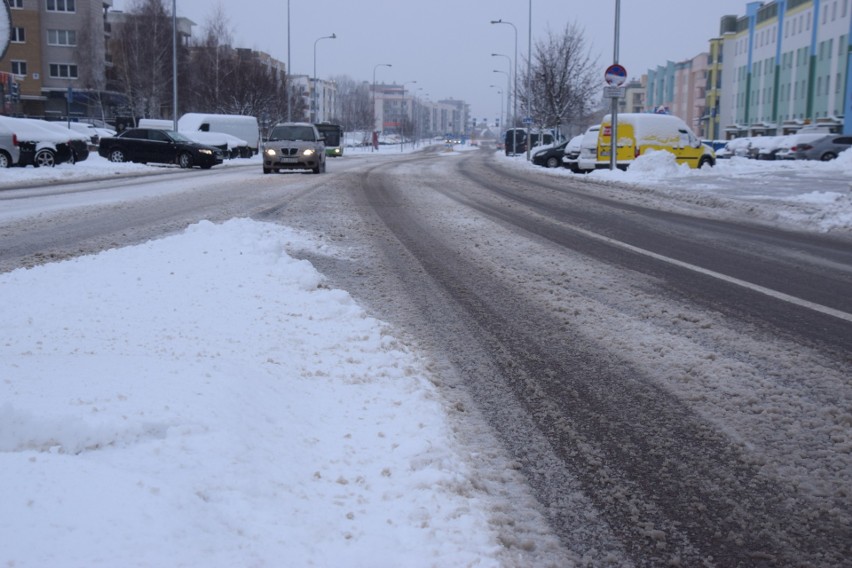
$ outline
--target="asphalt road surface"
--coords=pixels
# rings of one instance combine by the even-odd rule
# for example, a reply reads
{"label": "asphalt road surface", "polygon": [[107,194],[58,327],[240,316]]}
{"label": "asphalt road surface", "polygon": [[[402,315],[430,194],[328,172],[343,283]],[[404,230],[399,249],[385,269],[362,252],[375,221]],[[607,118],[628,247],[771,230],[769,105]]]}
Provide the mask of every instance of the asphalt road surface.
{"label": "asphalt road surface", "polygon": [[[798,233],[666,206],[639,204],[624,190],[506,169],[499,156],[485,151],[457,155],[433,151],[395,157],[331,160],[328,175],[261,175],[259,166],[53,186],[39,199],[17,192],[0,191],[0,205],[43,207],[46,200],[75,195],[87,204],[0,223],[0,271],[138,242],[180,230],[191,222],[245,216],[313,231],[345,253],[308,257],[335,287],[346,289],[376,317],[389,322],[434,360],[435,381],[450,404],[461,437],[474,444],[484,427],[525,483],[562,547],[541,565],[568,562],[598,566],[851,566],[852,550],[852,241],[842,237]],[[125,196],[137,191],[148,196],[116,201],[99,197],[106,185]]]}

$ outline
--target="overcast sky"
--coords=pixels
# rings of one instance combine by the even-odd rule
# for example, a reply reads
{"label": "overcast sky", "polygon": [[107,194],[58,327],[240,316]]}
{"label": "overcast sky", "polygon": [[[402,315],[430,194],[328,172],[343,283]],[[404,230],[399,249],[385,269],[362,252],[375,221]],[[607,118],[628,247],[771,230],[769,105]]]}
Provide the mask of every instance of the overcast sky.
{"label": "overcast sky", "polygon": [[[463,99],[470,104],[473,118],[493,120],[500,114],[501,98],[493,84],[505,92],[508,77],[493,70],[509,71],[509,60],[491,55],[496,52],[514,58],[515,34],[511,25],[491,25],[489,21],[501,19],[517,26],[519,69],[523,68],[528,50],[529,0],[290,0],[292,73],[313,75],[315,41],[318,78],[344,74],[359,80],[372,81],[375,65],[385,62],[393,66],[376,68],[377,82],[418,82],[407,86],[418,96],[425,96],[434,101],[446,98]],[[621,5],[620,62],[636,78],[668,60],[686,60],[708,49],[708,40],[718,34],[720,17],[727,14],[744,15],[747,0],[622,0]],[[599,56],[602,88],[605,68],[614,61],[615,0],[532,0],[532,41],[543,38],[548,28],[558,33],[574,21],[582,27],[594,53]],[[262,50],[287,63],[287,0],[245,0],[238,2],[220,2],[227,15],[236,46]],[[178,15],[195,21],[198,35],[217,7],[217,0],[176,0]],[[126,9],[133,0],[114,0],[114,9]],[[337,39],[315,40],[336,33]],[[170,10],[173,0],[163,0]]]}

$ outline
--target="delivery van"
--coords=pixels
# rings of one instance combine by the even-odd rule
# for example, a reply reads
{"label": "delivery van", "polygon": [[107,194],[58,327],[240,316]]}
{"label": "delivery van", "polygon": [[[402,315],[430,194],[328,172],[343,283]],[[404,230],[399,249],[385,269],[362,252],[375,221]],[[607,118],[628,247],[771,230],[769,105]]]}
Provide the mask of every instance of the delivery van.
{"label": "delivery van", "polygon": [[260,143],[260,131],[258,122],[255,116],[240,115],[218,114],[186,113],[178,120],[178,130],[182,132],[195,131],[224,133],[246,141],[252,154],[257,154]]}
{"label": "delivery van", "polygon": [[[641,113],[625,113],[617,115],[617,141],[616,166],[621,169],[627,169],[631,162],[651,150],[663,150],[674,154],[677,163],[686,164],[693,168],[715,165],[715,153],[711,147],[702,143],[682,119],[672,115]],[[611,163],[612,135],[611,115],[605,115],[598,137],[596,169],[609,168]]]}

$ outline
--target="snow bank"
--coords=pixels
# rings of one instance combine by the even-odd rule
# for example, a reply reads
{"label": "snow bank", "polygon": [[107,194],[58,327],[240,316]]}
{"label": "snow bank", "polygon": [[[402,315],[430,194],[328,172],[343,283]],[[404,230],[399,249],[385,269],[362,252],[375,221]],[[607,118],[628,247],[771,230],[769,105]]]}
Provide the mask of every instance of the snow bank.
{"label": "snow bank", "polygon": [[345,291],[328,289],[310,263],[290,257],[284,249],[318,247],[305,236],[277,225],[235,219],[219,226],[204,221],[171,238],[0,275],[0,471],[0,564],[7,566],[410,566],[497,566],[498,541],[488,524],[487,508],[460,454],[422,362],[395,339],[382,323],[367,316]]}

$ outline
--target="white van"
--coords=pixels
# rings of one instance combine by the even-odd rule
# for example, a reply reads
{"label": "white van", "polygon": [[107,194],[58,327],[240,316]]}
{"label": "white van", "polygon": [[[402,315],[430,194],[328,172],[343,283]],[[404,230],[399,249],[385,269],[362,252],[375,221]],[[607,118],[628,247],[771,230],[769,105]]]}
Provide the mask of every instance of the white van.
{"label": "white van", "polygon": [[178,130],[183,133],[195,131],[224,133],[246,141],[253,154],[257,154],[261,140],[259,125],[256,117],[243,115],[187,113],[178,120]]}
{"label": "white van", "polygon": [[[198,130],[185,130],[181,129],[179,121],[179,132],[196,143],[216,147],[222,150],[226,158],[249,157],[253,154],[253,150],[246,141],[242,139],[223,132],[209,132]],[[174,121],[165,119],[151,119],[143,118],[138,120],[138,128],[151,128],[167,130],[173,130]]]}

